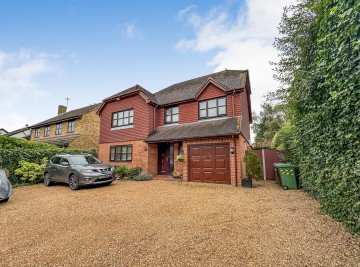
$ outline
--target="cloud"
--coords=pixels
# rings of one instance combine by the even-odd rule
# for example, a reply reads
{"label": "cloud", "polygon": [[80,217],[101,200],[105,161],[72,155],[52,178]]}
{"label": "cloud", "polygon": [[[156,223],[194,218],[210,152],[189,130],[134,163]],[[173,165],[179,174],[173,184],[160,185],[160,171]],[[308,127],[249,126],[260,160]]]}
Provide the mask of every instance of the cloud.
{"label": "cloud", "polygon": [[276,0],[272,1],[254,0],[247,0],[244,5],[237,6],[235,17],[232,12],[234,3],[228,2],[226,6],[218,6],[211,9],[205,14],[198,14],[194,8],[184,9],[182,15],[195,34],[194,38],[184,38],[178,41],[174,46],[180,51],[188,51],[196,53],[202,53],[215,52],[207,63],[214,67],[214,71],[218,71],[226,69],[249,69],[252,89],[252,104],[253,110],[259,111],[261,102],[265,99],[261,98],[269,91],[274,91],[279,85],[273,78],[273,73],[269,61],[277,61],[277,52],[273,46],[274,39],[278,34],[277,27],[280,21],[284,6],[296,3],[296,0]]}
{"label": "cloud", "polygon": [[130,23],[128,22],[123,26],[122,31],[123,36],[124,36],[129,39],[133,39],[137,38],[141,36],[140,32],[137,27],[136,24],[137,23]]}
{"label": "cloud", "polygon": [[190,5],[185,8],[179,11],[177,17],[179,19],[183,19],[187,13],[188,13],[192,10],[196,8],[196,5]]}
{"label": "cloud", "polygon": [[35,52],[27,49],[21,49],[20,51],[11,53],[0,51],[0,96],[2,109],[1,113],[0,128],[14,129],[14,125],[24,124],[24,116],[19,113],[13,112],[9,112],[6,110],[20,110],[20,108],[24,103],[49,96],[49,93],[40,87],[37,83],[37,79],[41,76],[49,74],[57,74],[58,72],[55,64],[57,56],[52,54]]}

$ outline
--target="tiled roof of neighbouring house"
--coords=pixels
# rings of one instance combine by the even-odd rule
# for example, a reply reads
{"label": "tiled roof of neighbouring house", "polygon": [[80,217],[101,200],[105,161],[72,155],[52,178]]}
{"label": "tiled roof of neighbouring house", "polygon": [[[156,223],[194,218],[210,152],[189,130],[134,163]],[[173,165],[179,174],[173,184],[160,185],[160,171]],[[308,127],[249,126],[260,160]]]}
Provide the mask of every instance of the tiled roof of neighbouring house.
{"label": "tiled roof of neighbouring house", "polygon": [[46,125],[49,125],[58,122],[66,121],[72,119],[79,118],[83,115],[93,110],[94,110],[98,109],[101,104],[99,103],[97,104],[95,104],[84,107],[70,111],[67,112],[54,117],[36,124],[31,126],[31,128],[34,128]]}
{"label": "tiled roof of neighbouring house", "polygon": [[190,99],[194,99],[199,91],[207,81],[210,77],[211,78],[225,87],[229,91],[236,89],[244,88],[246,83],[247,71],[239,70],[226,70],[200,77],[172,85],[154,94],[158,104],[161,105],[178,102]]}
{"label": "tiled roof of neighbouring house", "polygon": [[213,120],[201,121],[192,123],[188,123],[176,125],[163,126],[159,127],[146,138],[145,142],[154,142],[172,140],[172,141],[196,138],[201,138],[217,136],[224,136],[240,134],[240,117],[234,117],[230,118],[218,119]]}
{"label": "tiled roof of neighbouring house", "polygon": [[[29,130],[29,129],[28,125],[27,127],[22,128],[9,132],[3,135],[6,136],[10,136],[14,135],[18,133],[24,132],[28,130]],[[24,134],[24,136],[26,136],[25,133]]]}

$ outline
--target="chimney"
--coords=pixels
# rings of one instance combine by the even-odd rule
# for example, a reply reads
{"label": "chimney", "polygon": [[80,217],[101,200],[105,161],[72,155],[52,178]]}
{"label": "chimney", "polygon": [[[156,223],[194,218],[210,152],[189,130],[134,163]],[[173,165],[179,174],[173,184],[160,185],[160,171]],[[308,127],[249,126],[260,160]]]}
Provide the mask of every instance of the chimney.
{"label": "chimney", "polygon": [[65,113],[66,113],[67,107],[62,105],[59,105],[58,108],[58,115]]}

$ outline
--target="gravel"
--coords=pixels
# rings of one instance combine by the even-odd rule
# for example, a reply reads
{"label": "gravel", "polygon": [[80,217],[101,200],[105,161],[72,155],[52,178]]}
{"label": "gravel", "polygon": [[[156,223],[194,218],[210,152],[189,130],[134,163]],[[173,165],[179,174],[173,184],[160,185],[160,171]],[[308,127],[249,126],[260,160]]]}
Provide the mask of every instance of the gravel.
{"label": "gravel", "polygon": [[163,181],[156,180],[147,182],[115,181],[111,186],[88,188],[73,192],[67,185],[57,185],[50,187],[39,185],[16,188],[8,203],[0,203],[0,266],[257,266],[355,266],[360,267],[360,237],[349,234],[340,223],[336,222],[319,210],[319,204],[301,191],[285,191],[270,181],[255,182],[255,187],[250,189],[225,185]]}

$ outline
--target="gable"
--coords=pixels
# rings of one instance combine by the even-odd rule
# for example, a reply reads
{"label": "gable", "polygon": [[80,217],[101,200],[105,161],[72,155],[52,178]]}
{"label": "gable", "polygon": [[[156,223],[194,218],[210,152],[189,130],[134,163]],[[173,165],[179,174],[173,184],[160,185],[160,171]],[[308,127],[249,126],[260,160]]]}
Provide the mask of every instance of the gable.
{"label": "gable", "polygon": [[198,101],[202,100],[215,98],[219,97],[226,96],[226,92],[223,90],[218,86],[213,83],[210,82],[204,87],[197,97]]}

